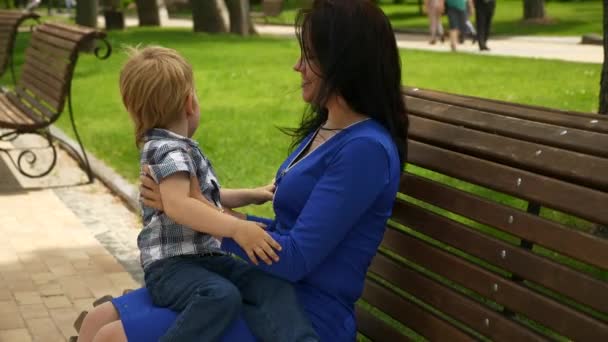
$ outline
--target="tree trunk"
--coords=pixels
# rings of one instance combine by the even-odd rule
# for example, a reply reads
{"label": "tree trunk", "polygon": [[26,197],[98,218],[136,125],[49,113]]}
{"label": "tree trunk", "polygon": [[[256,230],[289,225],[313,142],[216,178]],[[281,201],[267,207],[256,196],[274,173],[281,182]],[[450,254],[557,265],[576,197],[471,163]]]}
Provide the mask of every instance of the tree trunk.
{"label": "tree trunk", "polygon": [[228,32],[229,22],[228,14],[224,0],[191,0],[194,30],[196,32],[221,33]]}
{"label": "tree trunk", "polygon": [[243,36],[249,36],[250,30],[249,0],[225,0],[229,12],[230,24],[230,32]]}
{"label": "tree trunk", "polygon": [[524,0],[524,20],[533,19],[545,19],[545,0]]}
{"label": "tree trunk", "polygon": [[604,55],[604,59],[601,78],[601,84],[599,98],[599,113],[604,115],[608,114],[608,0],[603,0],[603,37]]}
{"label": "tree trunk", "polygon": [[80,25],[96,28],[97,26],[97,0],[79,0],[76,5],[76,23]]}
{"label": "tree trunk", "polygon": [[136,0],[136,4],[138,17],[139,21],[139,26],[160,26],[161,24],[159,10],[161,8],[162,4],[159,5],[160,0]]}

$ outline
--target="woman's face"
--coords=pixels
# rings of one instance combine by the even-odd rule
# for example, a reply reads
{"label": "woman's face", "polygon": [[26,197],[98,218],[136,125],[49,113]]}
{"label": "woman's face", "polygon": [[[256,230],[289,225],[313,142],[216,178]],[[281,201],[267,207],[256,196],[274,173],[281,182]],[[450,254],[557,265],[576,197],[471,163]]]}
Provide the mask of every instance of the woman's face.
{"label": "woman's face", "polygon": [[300,73],[301,77],[301,81],[302,97],[305,102],[310,103],[313,101],[320,87],[321,79],[318,74],[319,68],[312,53],[306,53],[302,52],[300,57],[297,61],[293,68],[295,71]]}

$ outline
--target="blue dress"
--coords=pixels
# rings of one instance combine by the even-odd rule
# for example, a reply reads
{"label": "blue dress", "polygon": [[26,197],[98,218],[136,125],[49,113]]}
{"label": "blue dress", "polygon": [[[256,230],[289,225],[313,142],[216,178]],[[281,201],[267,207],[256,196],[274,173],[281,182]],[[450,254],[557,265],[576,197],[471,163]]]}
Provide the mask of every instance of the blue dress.
{"label": "blue dress", "polygon": [[[355,124],[339,132],[306,156],[298,158],[314,138],[316,132],[311,133],[283,163],[276,174],[276,190],[273,205],[276,217],[272,220],[248,216],[250,220],[264,221],[270,234],[282,247],[279,262],[269,266],[264,264],[259,267],[272,274],[292,282],[301,304],[322,341],[353,341],[356,337],[354,305],[362,293],[366,271],[382,239],[386,222],[390,216],[399,184],[401,166],[397,149],[387,131],[371,118]],[[167,309],[154,307],[145,289],[140,289],[112,301],[119,312],[129,341],[156,341],[171,325],[177,314]],[[238,320],[227,332],[224,341],[254,341],[244,321]],[[222,248],[247,260],[247,256],[232,239],[223,239]]]}

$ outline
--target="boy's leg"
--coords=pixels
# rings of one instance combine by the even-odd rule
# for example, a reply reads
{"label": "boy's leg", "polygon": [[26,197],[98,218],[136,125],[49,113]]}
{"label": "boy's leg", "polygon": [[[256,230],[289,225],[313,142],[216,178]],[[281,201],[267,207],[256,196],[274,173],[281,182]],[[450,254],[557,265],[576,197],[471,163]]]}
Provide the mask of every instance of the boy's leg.
{"label": "boy's leg", "polygon": [[171,258],[158,265],[152,265],[151,269],[146,272],[146,285],[156,305],[167,307],[175,311],[181,312],[172,326],[159,341],[216,341],[223,336],[224,332],[241,312],[241,298],[238,290],[230,281],[204,268],[205,259],[216,258],[207,256],[203,257],[187,256]]}
{"label": "boy's leg", "polygon": [[320,341],[309,320],[298,302],[295,292],[291,283],[273,276],[239,260],[234,259],[230,260],[223,260],[223,265],[217,264],[209,267],[210,271],[213,267],[220,267],[212,270],[234,283],[240,291],[243,302],[243,314],[253,334],[262,341],[289,341],[297,342]]}

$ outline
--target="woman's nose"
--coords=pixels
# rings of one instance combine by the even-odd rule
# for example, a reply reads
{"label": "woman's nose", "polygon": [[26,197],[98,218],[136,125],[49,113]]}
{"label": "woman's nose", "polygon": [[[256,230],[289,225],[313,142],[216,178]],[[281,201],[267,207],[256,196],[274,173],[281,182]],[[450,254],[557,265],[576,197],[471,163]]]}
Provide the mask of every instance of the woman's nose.
{"label": "woman's nose", "polygon": [[298,58],[294,66],[293,65],[293,70],[297,72],[302,72],[303,70],[303,62],[301,57],[299,58]]}

